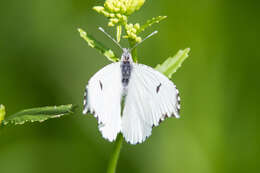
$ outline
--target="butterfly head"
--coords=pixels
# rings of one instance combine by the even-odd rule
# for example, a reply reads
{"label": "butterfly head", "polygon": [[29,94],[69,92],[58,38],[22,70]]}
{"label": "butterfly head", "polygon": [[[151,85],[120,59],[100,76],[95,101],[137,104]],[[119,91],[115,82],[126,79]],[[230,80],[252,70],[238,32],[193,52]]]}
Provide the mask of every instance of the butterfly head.
{"label": "butterfly head", "polygon": [[123,51],[121,58],[121,61],[125,62],[128,61],[133,62],[132,57],[130,50],[131,49],[125,48],[122,49]]}

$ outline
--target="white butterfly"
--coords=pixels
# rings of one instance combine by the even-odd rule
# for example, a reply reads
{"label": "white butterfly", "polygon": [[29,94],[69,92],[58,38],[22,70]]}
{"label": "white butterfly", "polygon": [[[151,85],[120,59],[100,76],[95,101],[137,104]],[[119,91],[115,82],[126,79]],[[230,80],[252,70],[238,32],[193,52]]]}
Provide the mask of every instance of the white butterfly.
{"label": "white butterfly", "polygon": [[[180,102],[179,92],[174,84],[164,75],[150,67],[142,64],[134,63],[129,49],[123,48],[123,53],[121,57],[121,61],[107,65],[96,73],[89,81],[85,91],[84,100],[84,107],[83,114],[91,113],[97,118],[102,136],[110,141],[114,141],[116,138],[118,133],[122,133],[126,141],[132,144],[142,143],[145,139],[151,135],[152,127],[157,125],[167,117],[174,117],[179,118]],[[100,29],[111,38],[101,27]],[[147,37],[147,38],[154,34],[154,33]]]}

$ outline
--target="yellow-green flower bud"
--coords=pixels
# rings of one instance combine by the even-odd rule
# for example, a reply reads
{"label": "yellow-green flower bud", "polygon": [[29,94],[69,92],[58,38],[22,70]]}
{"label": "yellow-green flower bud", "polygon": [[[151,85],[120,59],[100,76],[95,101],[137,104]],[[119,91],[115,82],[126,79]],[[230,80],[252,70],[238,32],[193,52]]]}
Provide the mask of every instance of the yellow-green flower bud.
{"label": "yellow-green flower bud", "polygon": [[115,13],[116,12],[120,12],[120,8],[114,8]]}
{"label": "yellow-green flower bud", "polygon": [[109,27],[113,27],[115,24],[114,23],[110,21],[108,24]]}
{"label": "yellow-green flower bud", "polygon": [[123,15],[122,14],[123,21],[127,21],[127,16]]}
{"label": "yellow-green flower bud", "polygon": [[136,38],[136,35],[133,33],[131,33],[129,34],[130,38]]}
{"label": "yellow-green flower bud", "polygon": [[116,16],[117,17],[120,19],[122,18],[122,15],[119,13],[117,13]]}
{"label": "yellow-green flower bud", "polygon": [[102,12],[106,17],[110,17],[110,13],[106,11],[102,11]]}
{"label": "yellow-green flower bud", "polygon": [[104,5],[104,7],[108,10],[112,11],[114,7],[113,2],[112,4],[111,0],[107,0]]}
{"label": "yellow-green flower bud", "polygon": [[115,14],[114,13],[110,13],[110,16],[108,17],[114,18],[115,16]]}
{"label": "yellow-green flower bud", "polygon": [[121,9],[121,11],[123,14],[126,13],[127,9],[125,6],[122,6]]}
{"label": "yellow-green flower bud", "polygon": [[115,24],[119,22],[119,19],[117,18],[112,18],[109,20]]}
{"label": "yellow-green flower bud", "polygon": [[100,6],[94,6],[93,9],[99,13],[102,13],[100,12],[104,11],[104,7]]}
{"label": "yellow-green flower bud", "polygon": [[140,24],[138,23],[137,22],[134,26],[135,29],[138,30],[140,29]]}
{"label": "yellow-green flower bud", "polygon": [[141,37],[136,37],[135,41],[136,39],[136,42],[140,43],[142,41]]}
{"label": "yellow-green flower bud", "polygon": [[128,25],[129,29],[132,29],[133,28],[133,24],[132,23]]}

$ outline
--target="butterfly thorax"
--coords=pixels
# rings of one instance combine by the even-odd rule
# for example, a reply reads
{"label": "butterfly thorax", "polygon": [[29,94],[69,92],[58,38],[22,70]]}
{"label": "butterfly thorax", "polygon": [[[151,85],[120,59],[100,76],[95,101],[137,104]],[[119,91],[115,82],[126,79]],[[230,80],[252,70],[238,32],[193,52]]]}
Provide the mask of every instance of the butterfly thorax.
{"label": "butterfly thorax", "polygon": [[132,66],[132,62],[133,62],[131,54],[129,50],[129,49],[124,48],[123,51],[123,53],[121,57],[121,71],[122,79],[121,77],[123,86],[125,88],[127,87],[131,76]]}

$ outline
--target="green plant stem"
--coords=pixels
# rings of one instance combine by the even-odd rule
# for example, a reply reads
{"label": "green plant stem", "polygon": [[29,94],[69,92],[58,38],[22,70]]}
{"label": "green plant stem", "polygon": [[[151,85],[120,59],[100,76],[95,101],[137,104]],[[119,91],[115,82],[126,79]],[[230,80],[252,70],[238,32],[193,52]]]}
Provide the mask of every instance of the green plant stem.
{"label": "green plant stem", "polygon": [[115,147],[110,159],[107,171],[107,173],[114,173],[116,172],[117,162],[118,162],[121,149],[123,140],[123,137],[121,133],[120,133],[117,138],[116,140]]}

